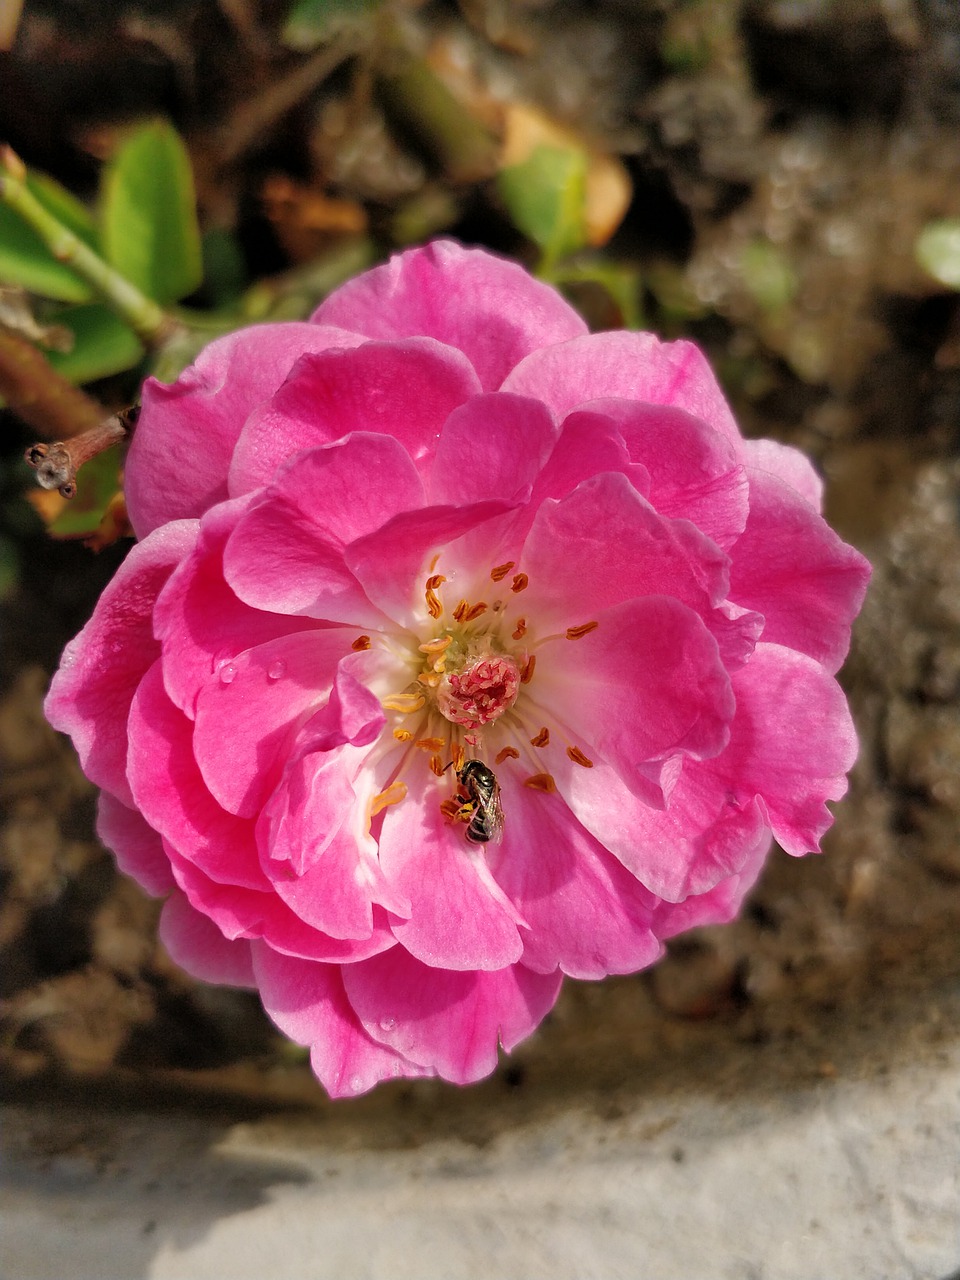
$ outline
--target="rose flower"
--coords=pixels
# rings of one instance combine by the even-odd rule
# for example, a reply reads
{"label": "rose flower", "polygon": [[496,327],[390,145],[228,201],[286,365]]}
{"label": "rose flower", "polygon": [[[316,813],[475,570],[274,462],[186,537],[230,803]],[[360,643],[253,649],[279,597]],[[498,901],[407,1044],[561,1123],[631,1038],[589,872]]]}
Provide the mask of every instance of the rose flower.
{"label": "rose flower", "polygon": [[160,933],[172,956],[194,976],[256,988],[276,1026],[310,1050],[313,1069],[332,1096],[359,1094],[386,1078],[437,1075],[460,1084],[483,1078],[554,1005],[563,975],[587,980],[636,971],[658,959],[666,938],[693,926],[730,920],[754,881],[774,837],[790,855],[816,850],[857,749],[846,701],[835,679],[868,578],[868,565],[819,516],[820,481],[800,453],[771,441],[745,441],[697,347],[630,332],[591,333],[557,293],[493,255],[444,242],[403,254],[338,289],[308,322],[251,327],[212,342],[172,386],[149,380],[126,468],[127,507],[139,540],[66,653],[46,703],[50,722],[73,737],[85,772],[102,789],[97,830],[124,870],[165,901]]}

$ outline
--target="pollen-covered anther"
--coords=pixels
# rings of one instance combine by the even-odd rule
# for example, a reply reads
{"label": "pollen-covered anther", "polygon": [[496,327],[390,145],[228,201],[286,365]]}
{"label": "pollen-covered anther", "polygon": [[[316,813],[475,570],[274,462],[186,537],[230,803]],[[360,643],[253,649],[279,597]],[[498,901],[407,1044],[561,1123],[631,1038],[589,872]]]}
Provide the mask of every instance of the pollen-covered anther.
{"label": "pollen-covered anther", "polygon": [[408,714],[418,711],[424,707],[426,700],[422,694],[401,693],[387,696],[381,699],[381,705],[385,710],[394,711],[404,714]]}
{"label": "pollen-covered anther", "polygon": [[525,779],[523,784],[528,788],[546,793],[552,793],[556,791],[556,786],[555,781],[551,774],[547,773],[537,773]]}
{"label": "pollen-covered anther", "polygon": [[528,657],[521,671],[520,679],[521,683],[528,684],[532,680],[536,664],[536,655],[531,654]]}
{"label": "pollen-covered anther", "polygon": [[448,635],[431,640],[418,646],[419,651],[425,654],[432,654],[441,653],[447,649],[452,642],[452,637]]}
{"label": "pollen-covered anther", "polygon": [[573,626],[567,628],[565,634],[567,639],[574,640],[581,638],[598,628],[599,622],[595,620],[589,622]]}
{"label": "pollen-covered anther", "polygon": [[546,747],[549,743],[550,739],[549,729],[545,726],[539,730],[537,734],[530,739],[531,745],[540,748]]}
{"label": "pollen-covered anther", "polygon": [[445,739],[437,737],[426,737],[428,738],[418,739],[415,744],[417,748],[435,753],[442,750],[446,744]]}
{"label": "pollen-covered anther", "polygon": [[407,785],[398,779],[384,790],[374,796],[371,801],[371,818],[387,807],[401,802],[407,795]]}
{"label": "pollen-covered anther", "polygon": [[490,573],[490,577],[494,582],[498,582],[504,579],[509,572],[514,568],[515,561],[509,561],[494,567]]}
{"label": "pollen-covered anther", "polygon": [[392,730],[392,732],[395,739],[400,742],[410,742],[413,738],[413,734],[408,730],[399,727]]}
{"label": "pollen-covered anther", "polygon": [[359,652],[369,650],[371,646],[371,637],[365,634],[360,636],[352,642],[351,648],[355,651]]}
{"label": "pollen-covered anther", "polygon": [[520,639],[527,633],[527,628],[526,619],[523,617],[518,617],[516,627],[512,633],[512,637],[515,641]]}
{"label": "pollen-covered anther", "polygon": [[440,586],[447,581],[446,577],[441,574],[434,574],[427,578],[425,584],[426,590],[435,590]]}
{"label": "pollen-covered anther", "polygon": [[417,677],[418,682],[430,688],[437,688],[443,678],[441,674],[435,671],[428,671],[426,672],[421,672]]}
{"label": "pollen-covered anther", "polygon": [[439,619],[443,612],[443,607],[442,602],[433,589],[427,588],[425,592],[425,600],[428,612],[433,619]]}
{"label": "pollen-covered anther", "polygon": [[452,761],[454,768],[458,773],[463,767],[465,756],[464,748],[459,744],[455,744],[452,749]]}
{"label": "pollen-covered anther", "polygon": [[459,819],[462,806],[461,801],[454,797],[450,797],[441,802],[440,807],[441,814],[450,821],[454,821]]}
{"label": "pollen-covered anther", "polygon": [[453,617],[458,623],[462,623],[466,614],[470,608],[469,602],[465,599],[461,598],[457,605],[453,611]]}
{"label": "pollen-covered anther", "polygon": [[487,602],[480,601],[469,608],[460,621],[467,623],[474,620],[487,611],[488,607]]}
{"label": "pollen-covered anther", "polygon": [[429,765],[431,770],[438,778],[442,778],[445,770],[441,756],[438,753],[430,757]]}
{"label": "pollen-covered anther", "polygon": [[511,589],[515,594],[525,590],[529,583],[529,579],[527,574],[521,572],[513,576]]}
{"label": "pollen-covered anther", "polygon": [[587,757],[581,749],[575,746],[570,746],[566,748],[566,753],[573,762],[583,767],[588,768],[594,767],[594,762]]}
{"label": "pollen-covered anther", "polygon": [[520,754],[516,748],[511,746],[506,746],[499,751],[495,758],[495,763],[499,765],[508,759],[518,759]]}

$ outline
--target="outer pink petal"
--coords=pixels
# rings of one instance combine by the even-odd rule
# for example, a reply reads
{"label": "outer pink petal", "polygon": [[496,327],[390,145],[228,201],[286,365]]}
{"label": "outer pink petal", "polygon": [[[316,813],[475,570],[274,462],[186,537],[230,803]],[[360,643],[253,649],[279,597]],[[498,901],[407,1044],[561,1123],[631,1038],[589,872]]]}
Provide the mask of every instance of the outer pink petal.
{"label": "outer pink petal", "polygon": [[386,924],[384,913],[375,910],[373,931],[368,939],[335,939],[304,923],[272,891],[265,892],[214,882],[195,866],[184,859],[169,843],[164,842],[177,884],[197,911],[208,917],[228,939],[262,939],[278,952],[327,964],[360,961],[394,946],[394,940]]}
{"label": "outer pink petal", "polygon": [[72,736],[85,774],[98,786],[111,792],[131,808],[133,803],[125,772],[127,747],[126,722],[130,704],[140,679],[159,655],[159,645],[153,637],[152,612],[158,594],[177,563],[190,551],[196,536],[196,521],[184,521],[167,526],[145,541],[135,545],[99,599],[92,618],[66,648],[45,703],[45,713],[52,726]]}
{"label": "outer pink petal", "polygon": [[690,341],[662,343],[652,334],[616,331],[589,335],[536,351],[523,360],[504,382],[502,390],[540,399],[560,417],[593,400],[615,398],[677,407],[700,418],[731,441],[738,453],[742,446],[741,434],[705,357]]}
{"label": "outer pink petal", "polygon": [[718,882],[712,889],[700,894],[692,894],[679,903],[661,901],[654,912],[653,927],[658,937],[664,940],[695,927],[726,923],[736,917],[747,894],[756,882],[772,843],[772,834],[766,826],[759,828],[753,846],[747,849],[741,869]]}
{"label": "outer pink petal", "polygon": [[386,621],[370,604],[356,579],[344,563],[343,547],[377,530],[400,512],[423,506],[423,489],[417,470],[403,447],[389,436],[357,433],[327,446],[296,455],[280,469],[271,485],[239,521],[225,548],[224,563],[226,578],[239,597],[256,608],[376,626]]}
{"label": "outer pink petal", "polygon": [[530,720],[540,711],[547,725],[556,715],[590,758],[600,757],[627,777],[641,764],[681,752],[698,757],[716,755],[726,744],[735,707],[729,678],[720,660],[717,645],[695,613],[672,598],[651,596],[617,605],[594,616],[600,626],[578,639],[559,638],[539,648],[535,672],[527,695],[533,705]]}
{"label": "outer pink petal", "polygon": [[523,913],[525,921],[523,963],[541,973],[552,973],[559,967],[567,976],[596,980],[610,973],[630,973],[653,963],[663,950],[650,928],[657,899],[581,827],[559,795],[533,791],[523,786],[511,769],[500,773],[505,822],[502,854],[495,873],[499,884]]}
{"label": "outer pink petal", "polygon": [[267,1013],[284,1033],[298,1043],[311,1046],[311,1066],[331,1097],[350,1097],[366,1092],[382,1081],[400,1077],[419,1077],[433,1074],[368,1036],[346,998],[338,966],[317,964],[281,955],[262,944],[254,944],[254,960],[261,997]]}
{"label": "outer pink petal", "polygon": [[818,513],[822,510],[823,482],[810,460],[801,451],[771,439],[761,439],[744,441],[745,460],[753,469],[771,473],[796,490]]}
{"label": "outer pink petal", "polygon": [[740,800],[761,796],[769,813],[769,824],[784,850],[795,855],[819,850],[819,839],[833,821],[824,801],[841,799],[847,788],[846,774],[856,759],[859,744],[844,694],[837,682],[809,657],[780,646],[761,643],[750,662],[733,676],[738,708],[727,750],[705,767]]}
{"label": "outer pink petal", "polygon": [[128,722],[129,743],[128,774],[135,803],[148,822],[186,858],[217,882],[262,890],[269,890],[269,882],[261,869],[252,823],[238,818],[221,808],[207,790],[192,752],[192,722],[171,702],[163,687],[162,672],[158,661],[143,679],[134,698]]}
{"label": "outer pink petal", "polygon": [[444,426],[434,460],[428,493],[431,503],[466,504],[492,498],[521,502],[527,500],[557,440],[558,428],[549,412],[538,402],[516,396],[491,394],[475,397],[453,413]]}
{"label": "outer pink petal", "polygon": [[224,680],[225,667],[204,686],[197,701],[194,752],[206,785],[223,808],[242,817],[255,817],[278,782],[285,755],[302,723],[327,700],[339,660],[348,653],[356,632],[343,628],[329,628],[295,634],[257,646],[240,655],[230,664],[228,680]]}
{"label": "outer pink petal", "polygon": [[624,440],[631,461],[642,464],[651,478],[646,496],[661,515],[691,521],[701,532],[727,551],[744,529],[748,510],[748,481],[732,441],[697,417],[677,407],[621,401],[603,401],[571,417],[576,418],[602,412],[615,423]]}
{"label": "outer pink petal", "polygon": [[355,432],[379,432],[395,438],[422,468],[430,462],[441,428],[451,412],[481,390],[475,371],[463,354],[428,338],[419,337],[391,344],[370,342],[351,350],[332,351],[302,357],[271,401],[252,414],[239,439],[229,475],[230,493],[239,494],[267,484],[284,458]]}
{"label": "outer pink petal", "polygon": [[426,967],[399,947],[386,954],[342,969],[347,997],[369,1035],[414,1062],[457,1084],[473,1083],[496,1069],[498,1040],[507,1053],[532,1032],[554,1004],[561,985],[561,974],[539,975],[519,964],[494,972],[452,972]]}
{"label": "outer pink petal", "polygon": [[255,987],[256,983],[252,964],[250,943],[244,939],[232,940],[226,939],[208,917],[195,910],[181,891],[175,891],[164,905],[159,924],[159,938],[174,961],[193,977],[217,984],[241,987]]}
{"label": "outer pink petal", "polygon": [[843,541],[793,488],[768,473],[752,472],[750,513],[745,531],[732,551],[730,598],[737,603],[765,615],[764,640],[794,648],[813,657],[834,673],[841,665],[849,648],[851,625],[863,602],[871,570],[864,556]]}
{"label": "outer pink petal", "polygon": [[452,826],[439,812],[440,793],[429,784],[425,795],[412,795],[386,812],[379,841],[381,866],[389,883],[413,904],[410,919],[392,922],[393,932],[399,943],[426,966],[452,970],[499,970],[519,959],[522,949],[515,911],[491,877],[481,851],[466,841],[462,826]]}
{"label": "outer pink petal", "polygon": [[227,477],[231,456],[244,422],[255,407],[269,398],[284,380],[298,357],[305,352],[355,345],[363,339],[340,330],[300,322],[256,326],[235,332],[210,343],[172,385],[149,378],[143,386],[141,412],[125,466],[125,495],[131,521],[139,539],[169,521],[199,515],[228,496]]}
{"label": "outer pink petal", "polygon": [[530,352],[586,333],[585,323],[554,290],[534,280],[518,265],[449,241],[437,241],[423,248],[411,250],[392,258],[389,263],[359,276],[331,294],[312,318],[324,324],[341,325],[384,340],[426,334],[463,351],[476,369],[485,390],[496,390],[512,368]]}
{"label": "outer pink petal", "polygon": [[240,515],[249,507],[249,498],[219,504],[200,521],[200,535],[195,549],[175,570],[160,593],[154,612],[154,630],[164,649],[164,683],[170,698],[192,719],[199,690],[222,665],[246,649],[297,631],[316,628],[314,619],[258,611],[239,600],[223,579],[223,548]]}
{"label": "outer pink petal", "polygon": [[703,615],[726,596],[728,559],[716,546],[685,521],[670,520],[658,515],[622,474],[604,473],[580,484],[576,490],[560,501],[548,500],[542,504],[532,524],[518,567],[530,576],[522,603],[528,618],[535,621],[540,634],[590,621],[600,610],[638,596],[669,594]]}
{"label": "outer pink petal", "polygon": [[120,870],[134,879],[152,896],[162,896],[174,888],[174,878],[160,836],[137,811],[129,808],[106,792],[101,792],[98,800],[97,834],[102,843],[113,852]]}

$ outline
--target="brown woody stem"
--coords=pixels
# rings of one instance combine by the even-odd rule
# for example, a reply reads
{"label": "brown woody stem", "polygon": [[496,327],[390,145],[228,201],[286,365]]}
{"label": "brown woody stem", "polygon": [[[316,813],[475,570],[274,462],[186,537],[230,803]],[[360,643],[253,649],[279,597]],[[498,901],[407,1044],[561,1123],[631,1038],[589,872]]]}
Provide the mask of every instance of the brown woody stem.
{"label": "brown woody stem", "polygon": [[76,477],[80,467],[103,451],[128,438],[132,432],[139,410],[134,408],[112,415],[95,426],[70,440],[50,444],[36,443],[26,450],[25,460],[36,469],[38,482],[43,489],[58,489],[62,497],[70,499],[77,493]]}

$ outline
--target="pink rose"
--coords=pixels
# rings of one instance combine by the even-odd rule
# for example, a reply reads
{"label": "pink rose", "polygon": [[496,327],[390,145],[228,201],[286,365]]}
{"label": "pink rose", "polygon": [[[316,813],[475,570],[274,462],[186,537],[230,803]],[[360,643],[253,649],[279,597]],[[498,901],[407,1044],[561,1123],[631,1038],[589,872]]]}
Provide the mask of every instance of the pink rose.
{"label": "pink rose", "polygon": [[564,974],[588,980],[649,966],[676,932],[733,917],[775,837],[791,855],[817,849],[856,753],[855,730],[836,680],[870,569],[819,516],[820,482],[801,454],[770,441],[744,442],[703,356],[693,345],[625,331],[593,334],[556,293],[506,261],[447,242],[407,252],[339,289],[308,322],[248,328],[212,343],[172,387],[149,380],[126,472],[129,510],[139,540],[64,658],[46,704],[51,723],[72,735],[86,773],[103,789],[98,830],[124,870],[166,900],[160,929],[171,954],[195,976],[257,988],[272,1020],[311,1051],[314,1070],[331,1095],[359,1094],[386,1077],[435,1075],[463,1084],[484,1077],[552,1008]]}

